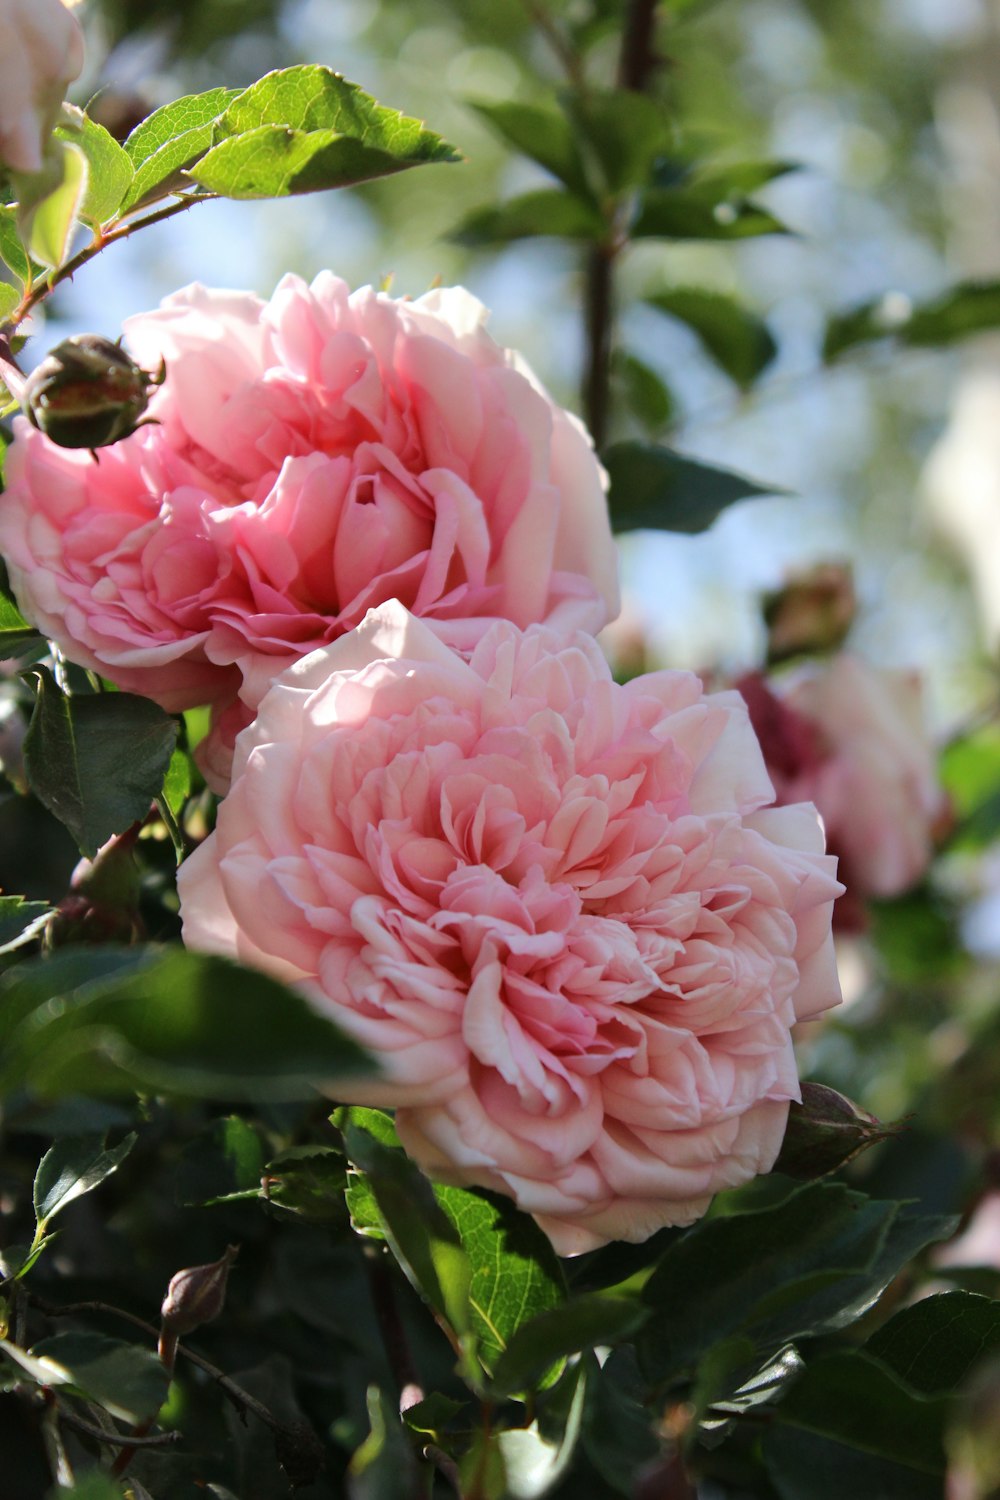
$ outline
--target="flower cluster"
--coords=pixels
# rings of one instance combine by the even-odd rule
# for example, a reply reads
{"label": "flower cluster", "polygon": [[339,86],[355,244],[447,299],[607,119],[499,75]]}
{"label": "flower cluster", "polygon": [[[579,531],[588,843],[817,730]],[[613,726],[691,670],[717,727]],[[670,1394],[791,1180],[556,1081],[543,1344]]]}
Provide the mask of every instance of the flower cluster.
{"label": "flower cluster", "polygon": [[270,301],[194,287],[126,327],[133,355],[167,375],[149,403],[156,422],[93,457],[60,449],[25,423],[18,429],[0,535],[21,606],[74,659],[174,710],[209,702],[215,715],[205,768],[224,795],[215,830],[181,868],[179,886],[185,941],[262,967],[296,986],[376,1057],[376,1078],[327,1085],[340,1099],[394,1107],[403,1144],[434,1177],[509,1193],[567,1254],[696,1219],[717,1192],[773,1165],[798,1085],[790,1028],[839,1000],[830,926],[837,885],[814,807],[779,807],[744,702],[736,692],[707,693],[693,674],[662,670],[616,685],[592,635],[617,610],[617,581],[600,468],[584,431],[485,330],[483,308],[459,289],[401,302],[321,276],[311,286],[287,277]]}

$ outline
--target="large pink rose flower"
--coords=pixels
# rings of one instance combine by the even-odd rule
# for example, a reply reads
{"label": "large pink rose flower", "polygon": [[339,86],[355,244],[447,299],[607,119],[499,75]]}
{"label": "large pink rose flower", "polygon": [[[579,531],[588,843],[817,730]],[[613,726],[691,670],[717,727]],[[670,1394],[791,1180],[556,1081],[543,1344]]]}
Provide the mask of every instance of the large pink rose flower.
{"label": "large pink rose flower", "polygon": [[266,304],[252,295],[190,287],[124,325],[135,358],[152,371],[164,359],[168,375],[148,408],[157,423],[96,454],[60,449],[21,419],[8,465],[8,488],[0,507],[0,545],[22,610],[74,660],[175,711],[208,701],[216,705],[216,731],[205,761],[216,787],[225,787],[232,742],[274,677],[298,657],[354,628],[370,608],[394,597],[431,623],[449,644],[468,650],[494,617],[597,631],[618,609],[617,575],[600,467],[582,425],[550,399],[516,355],[498,346],[485,330],[486,309],[462,288],[434,291],[410,303],[365,288],[353,294],[329,272],[309,284],[289,275]]}
{"label": "large pink rose flower", "polygon": [[538,1219],[563,1254],[619,1238],[641,1241],[659,1227],[695,1220],[715,1192],[771,1167],[782,1140],[789,1101],[800,1095],[789,1029],[840,999],[831,941],[831,906],[839,887],[812,807],[768,808],[773,793],[742,701],[734,691],[706,696],[694,675],[666,670],[617,686],[592,639],[497,623],[465,661],[395,603],[373,611],[357,631],[293,665],[263,699],[256,722],[238,740],[233,783],[213,834],[181,868],[179,884],[186,943],[233,956],[292,982],[378,1058],[381,1077],[330,1091],[350,1101],[395,1107],[402,1142],[431,1176],[506,1192]]}
{"label": "large pink rose flower", "polygon": [[748,704],[780,802],[813,801],[823,818],[829,847],[838,853],[848,894],[838,908],[839,925],[849,929],[864,926],[863,899],[890,898],[907,891],[923,876],[932,858],[935,833],[948,818],[947,801],[937,776],[934,752],[923,719],[920,685],[916,675],[878,669],[855,655],[842,653],[776,687],[755,674],[738,684]]}

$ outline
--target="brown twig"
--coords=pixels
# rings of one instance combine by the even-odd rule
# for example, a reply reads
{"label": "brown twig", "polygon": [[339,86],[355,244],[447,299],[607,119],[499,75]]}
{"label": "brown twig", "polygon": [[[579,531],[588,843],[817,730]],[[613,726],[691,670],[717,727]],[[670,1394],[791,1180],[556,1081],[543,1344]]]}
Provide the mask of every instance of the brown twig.
{"label": "brown twig", "polygon": [[108,1446],[124,1446],[149,1448],[169,1446],[180,1441],[182,1435],[177,1430],[154,1435],[140,1436],[133,1433],[128,1434],[114,1433],[87,1421],[64,1407],[60,1408],[60,1417],[62,1422]]}

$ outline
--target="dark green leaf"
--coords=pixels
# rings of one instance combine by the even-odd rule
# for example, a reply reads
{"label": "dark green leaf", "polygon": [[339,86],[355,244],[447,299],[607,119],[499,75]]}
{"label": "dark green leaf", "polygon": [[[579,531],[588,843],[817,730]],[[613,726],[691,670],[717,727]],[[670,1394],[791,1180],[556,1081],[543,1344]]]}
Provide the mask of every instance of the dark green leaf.
{"label": "dark green leaf", "polygon": [[417,1433],[436,1434],[459,1414],[467,1409],[467,1403],[454,1400],[437,1392],[433,1393],[404,1410],[401,1415],[407,1426]]}
{"label": "dark green leaf", "polygon": [[450,236],[457,243],[474,247],[506,243],[525,238],[545,236],[596,241],[603,239],[607,230],[600,213],[584,200],[556,189],[542,189],[526,193],[503,204],[475,211],[464,220]]}
{"label": "dark green leaf", "polygon": [[289,1148],[267,1164],[264,1170],[263,1194],[270,1203],[311,1222],[328,1222],[342,1219],[345,1184],[345,1162],[342,1153],[331,1146],[314,1145]]}
{"label": "dark green leaf", "polygon": [[627,89],[589,90],[569,96],[568,109],[586,147],[598,163],[606,191],[615,196],[628,189],[643,186],[649,181],[655,163],[670,145],[672,133],[671,121],[664,107],[646,95]]}
{"label": "dark green leaf", "polygon": [[65,950],[50,959],[25,961],[0,979],[0,1092],[23,1086],[41,1094],[77,1093],[119,1097],[139,1090],[191,1098],[282,1100],[313,1097],[314,1085],[364,1072],[368,1064],[359,1048],[310,1007],[302,996],[259,971],[244,969],[216,956],[152,946],[125,950]]}
{"label": "dark green leaf", "polygon": [[945,1461],[942,1438],[945,1403],[917,1396],[867,1354],[847,1351],[827,1355],[812,1365],[775,1409],[776,1424],[764,1437],[764,1458],[782,1500],[839,1500],[848,1493],[897,1500],[940,1500]]}
{"label": "dark green leaf", "polygon": [[264,1168],[265,1152],[260,1131],[252,1124],[235,1114],[216,1121],[185,1149],[179,1165],[175,1194],[177,1201],[185,1205],[216,1203],[252,1190],[254,1196],[259,1195]]}
{"label": "dark green leaf", "polygon": [[865,1347],[867,1353],[877,1358],[916,1391],[924,1395],[946,1394],[957,1389],[978,1360],[1000,1348],[1000,1302],[964,1291],[952,1291],[928,1297],[897,1313],[871,1337]]}
{"label": "dark green leaf", "polygon": [[0,661],[14,658],[42,644],[44,638],[21,615],[13,599],[5,593],[0,593]]}
{"label": "dark green leaf", "polygon": [[473,1271],[469,1295],[478,1351],[487,1370],[493,1369],[519,1327],[543,1311],[559,1305],[566,1293],[560,1264],[548,1239],[532,1218],[517,1211],[510,1200],[496,1195],[435,1185],[434,1195],[456,1230]]}
{"label": "dark green leaf", "polygon": [[850,1323],[871,1305],[898,1270],[932,1239],[945,1237],[952,1221],[912,1217],[901,1213],[897,1202],[872,1200],[837,1183],[814,1183],[796,1191],[776,1206],[702,1221],[668,1248],[642,1294],[655,1313],[639,1340],[640,1358],[649,1377],[660,1381],[692,1367],[707,1349],[733,1335],[747,1336],[759,1351],[775,1350],[795,1338]]}
{"label": "dark green leaf", "polygon": [[931,301],[915,305],[904,293],[892,292],[831,319],[827,327],[823,351],[825,360],[833,360],[850,348],[892,335],[905,345],[931,347],[947,345],[979,333],[1000,327],[1000,281],[971,282],[959,284]]}
{"label": "dark green leaf", "polygon": [[774,487],[768,488],[733,472],[705,465],[662,446],[636,441],[614,443],[602,456],[610,476],[609,503],[613,528],[617,533],[646,528],[689,533],[701,532],[710,527],[722,511],[738,500],[782,492]]}
{"label": "dark green leaf", "polygon": [[131,1150],[138,1138],[131,1132],[115,1148],[105,1149],[103,1136],[85,1136],[56,1141],[41,1160],[34,1180],[33,1199],[37,1225],[41,1229],[71,1202],[94,1189],[115,1171]]}
{"label": "dark green leaf", "polygon": [[71,106],[64,106],[71,113],[72,125],[60,125],[56,135],[79,146],[87,160],[87,184],[78,212],[85,222],[96,228],[114,217],[126,196],[133,178],[133,164],[125,150],[106,129],[83,112]]}
{"label": "dark green leaf", "polygon": [[24,744],[25,766],[30,786],[44,806],[66,825],[83,853],[91,858],[106,840],[147,816],[152,802],[160,792],[177,736],[177,723],[152,701],[126,692],[73,697],[64,694],[47,668],[40,666],[33,670],[39,681],[38,696]]}
{"label": "dark green leaf", "polygon": [[29,902],[18,896],[0,896],[0,953],[7,951],[35,933],[51,910],[46,902]]}
{"label": "dark green leaf", "polygon": [[155,1352],[124,1341],[89,1332],[65,1332],[43,1339],[33,1346],[30,1352],[34,1358],[51,1362],[67,1373],[63,1382],[74,1387],[122,1421],[133,1422],[155,1414],[166,1399],[169,1382],[167,1373]]}
{"label": "dark green leaf", "polygon": [[636,1492],[636,1472],[660,1453],[661,1445],[653,1429],[654,1417],[643,1404],[646,1385],[637,1368],[634,1349],[626,1344],[612,1352],[591,1380],[591,1408],[583,1437],[589,1458],[604,1479],[618,1492],[632,1499]]}
{"label": "dark green leaf", "polygon": [[669,389],[657,372],[630,352],[619,350],[613,354],[612,376],[627,410],[651,436],[655,436],[670,423],[675,413],[675,400]]}
{"label": "dark green leaf", "polygon": [[582,1362],[568,1371],[536,1420],[527,1427],[515,1427],[496,1433],[495,1441],[503,1462],[505,1500],[538,1500],[555,1486],[567,1470],[580,1435],[588,1381],[588,1366]]}
{"label": "dark green leaf", "polygon": [[585,198],[590,196],[585,169],[573,127],[565,113],[553,104],[521,101],[485,102],[470,101],[472,106],[506,142],[550,172],[574,192]]}
{"label": "dark green leaf", "polygon": [[367,1392],[367,1404],[370,1429],[368,1436],[352,1456],[348,1470],[348,1493],[351,1500],[408,1500],[417,1493],[414,1454],[394,1405],[376,1386],[370,1386]]}
{"label": "dark green leaf", "polygon": [[97,1470],[88,1470],[77,1477],[71,1488],[60,1486],[47,1496],[45,1500],[122,1500],[122,1491],[119,1485],[108,1473]]}
{"label": "dark green leaf", "polygon": [[0,208],[0,257],[23,285],[30,278],[30,260],[19,235],[17,208],[2,204]]}
{"label": "dark green leaf", "polygon": [[592,1295],[575,1299],[537,1315],[517,1329],[495,1367],[492,1388],[496,1395],[503,1396],[529,1389],[557,1360],[597,1345],[615,1344],[628,1337],[649,1320],[650,1310],[632,1299]]}
{"label": "dark green leaf", "polygon": [[364,1172],[374,1194],[390,1248],[413,1286],[459,1338],[474,1328],[470,1300],[472,1268],[455,1227],[436,1202],[431,1185],[404,1153],[381,1144],[367,1131],[349,1121],[344,1132],[348,1156]]}
{"label": "dark green leaf", "polygon": [[683,322],[695,332],[706,350],[720,367],[742,388],[750,387],[775,356],[777,348],[764,322],[735,300],[719,293],[696,288],[676,288],[646,298],[647,305]]}
{"label": "dark green leaf", "polygon": [[775,233],[788,233],[786,227],[767,210],[738,196],[727,196],[712,182],[703,182],[667,188],[651,188],[643,194],[637,217],[630,230],[632,238],[735,240]]}

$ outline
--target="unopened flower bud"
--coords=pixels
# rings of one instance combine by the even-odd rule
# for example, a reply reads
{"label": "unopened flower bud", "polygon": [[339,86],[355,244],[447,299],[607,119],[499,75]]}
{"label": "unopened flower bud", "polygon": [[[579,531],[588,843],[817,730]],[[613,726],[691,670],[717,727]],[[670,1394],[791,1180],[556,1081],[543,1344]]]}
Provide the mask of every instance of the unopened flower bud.
{"label": "unopened flower bud", "polygon": [[768,661],[773,664],[797,655],[830,652],[841,646],[852,624],[856,610],[856,601],[851,570],[847,565],[836,563],[821,563],[806,571],[789,577],[782,588],[764,597],[762,609],[768,631]]}
{"label": "unopened flower bud", "polygon": [[141,369],[117,343],[98,335],[86,334],[69,337],[51,351],[26,380],[21,404],[30,422],[59,447],[96,449],[113,443],[134,432],[148,404],[150,387],[162,383],[165,373],[163,365],[155,376]]}
{"label": "unopened flower bud", "polygon": [[795,1178],[810,1180],[822,1177],[838,1169],[869,1147],[896,1134],[899,1127],[885,1124],[833,1089],[819,1083],[807,1082],[802,1084],[802,1103],[791,1103],[785,1137],[774,1170]]}
{"label": "unopened flower bud", "polygon": [[73,942],[132,942],[144,937],[145,929],[139,911],[141,877],[134,858],[134,849],[140,827],[138,823],[122,834],[115,836],[99,849],[93,860],[83,859],[75,867],[67,895],[60,901],[47,930],[47,944],[51,949]]}
{"label": "unopened flower bud", "polygon": [[163,1326],[177,1336],[183,1336],[218,1316],[223,1307],[229,1269],[238,1254],[238,1247],[229,1246],[221,1259],[216,1262],[184,1269],[176,1273],[171,1279],[161,1307]]}

